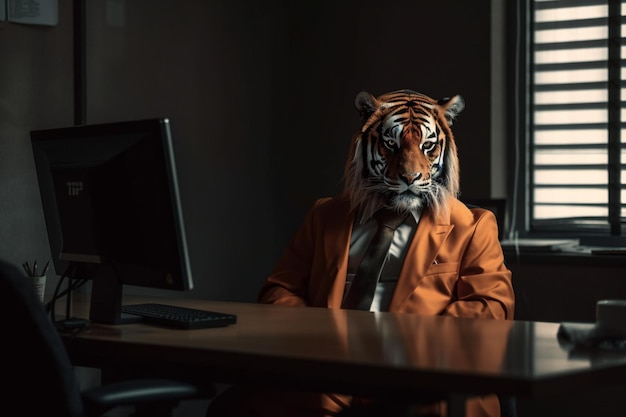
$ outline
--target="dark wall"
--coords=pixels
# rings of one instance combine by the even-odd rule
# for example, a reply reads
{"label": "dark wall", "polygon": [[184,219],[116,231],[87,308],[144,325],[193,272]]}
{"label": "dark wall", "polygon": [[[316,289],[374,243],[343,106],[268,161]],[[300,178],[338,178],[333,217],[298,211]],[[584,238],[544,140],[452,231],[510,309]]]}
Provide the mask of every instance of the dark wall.
{"label": "dark wall", "polygon": [[271,86],[273,38],[272,26],[281,24],[280,10],[271,6],[250,5],[243,9],[237,2],[217,1],[188,1],[180,3],[182,7],[172,8],[171,1],[135,1],[124,3],[124,9],[108,10],[105,2],[87,3],[87,121],[96,122],[167,115],[172,123],[182,200],[196,290],[193,294],[212,298],[254,300],[261,281],[269,273],[275,253],[273,208],[271,199],[272,175],[269,159],[271,143]]}
{"label": "dark wall", "polygon": [[[196,289],[187,295],[230,300],[254,300],[259,286],[314,199],[339,192],[349,141],[360,123],[353,99],[361,89],[377,94],[408,87],[436,97],[463,94],[467,107],[454,124],[461,160],[463,195],[477,198],[490,196],[490,50],[490,0],[419,2],[409,0],[318,2],[276,0],[262,3],[187,0],[174,3],[164,0],[136,0],[126,2],[86,1],[86,122],[95,123],[166,115],[172,121],[181,192]],[[61,0],[59,25],[52,27],[0,23],[0,52],[5,59],[0,67],[0,142],[0,189],[7,198],[0,205],[3,256],[16,263],[49,255],[28,136],[29,130],[73,124],[72,43],[72,1]]]}
{"label": "dark wall", "polygon": [[[275,52],[272,89],[274,94],[272,156],[273,178],[277,180],[273,200],[287,217],[286,224],[292,228],[315,197],[334,193],[341,188],[341,174],[352,134],[359,128],[359,118],[354,106],[354,98],[359,91],[367,90],[376,95],[397,89],[410,88],[437,98],[459,94],[464,96],[467,106],[454,125],[461,159],[461,186],[464,196],[490,197],[490,177],[490,1],[468,1],[453,0],[430,2],[406,0],[389,1],[308,2],[304,1],[287,2],[285,29]],[[297,145],[305,146],[307,157],[293,153]]]}
{"label": "dark wall", "polygon": [[0,113],[0,257],[18,265],[25,261],[32,263],[35,259],[45,259],[50,257],[28,132],[38,126],[57,124],[62,125],[71,124],[73,120],[72,81],[72,9],[63,3],[59,11],[59,19],[63,24],[57,27],[22,25],[0,22]]}
{"label": "dark wall", "polygon": [[512,271],[516,297],[516,307],[515,318],[519,320],[528,320],[558,322],[566,321],[573,322],[594,322],[596,317],[596,304],[598,300],[611,299],[626,299],[626,285],[623,278],[626,261],[623,257],[617,256],[600,257],[595,255],[579,256],[570,256],[566,254],[541,255],[524,254],[506,254],[507,264]]}

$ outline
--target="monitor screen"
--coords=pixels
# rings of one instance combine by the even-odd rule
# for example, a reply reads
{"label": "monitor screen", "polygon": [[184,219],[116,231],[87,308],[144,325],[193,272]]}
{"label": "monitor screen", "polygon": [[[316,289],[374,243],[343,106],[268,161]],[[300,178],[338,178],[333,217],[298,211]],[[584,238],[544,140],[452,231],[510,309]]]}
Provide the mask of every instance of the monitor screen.
{"label": "monitor screen", "polygon": [[67,127],[32,131],[31,140],[45,219],[54,266],[56,274],[92,280],[90,321],[118,324],[130,319],[121,313],[123,285],[130,285],[159,289],[186,291],[193,287],[177,180],[170,123],[166,117],[142,120]]}

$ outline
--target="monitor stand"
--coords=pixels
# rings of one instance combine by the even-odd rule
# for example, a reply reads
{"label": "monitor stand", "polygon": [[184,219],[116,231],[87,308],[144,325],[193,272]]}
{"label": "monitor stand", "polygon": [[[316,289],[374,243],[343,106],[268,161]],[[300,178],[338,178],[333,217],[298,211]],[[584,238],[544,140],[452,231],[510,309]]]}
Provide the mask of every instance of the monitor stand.
{"label": "monitor stand", "polygon": [[122,303],[123,285],[118,278],[114,267],[110,265],[101,264],[94,275],[92,282],[90,312],[90,320],[95,323],[114,324],[123,324],[136,323],[142,321],[140,316],[122,314]]}
{"label": "monitor stand", "polygon": [[56,319],[55,324],[58,330],[64,332],[68,331],[73,332],[79,331],[90,326],[90,321],[88,319],[72,317],[71,313],[72,307],[72,295],[74,288],[73,277],[67,276],[68,281],[66,293],[66,306],[65,319],[57,320]]}

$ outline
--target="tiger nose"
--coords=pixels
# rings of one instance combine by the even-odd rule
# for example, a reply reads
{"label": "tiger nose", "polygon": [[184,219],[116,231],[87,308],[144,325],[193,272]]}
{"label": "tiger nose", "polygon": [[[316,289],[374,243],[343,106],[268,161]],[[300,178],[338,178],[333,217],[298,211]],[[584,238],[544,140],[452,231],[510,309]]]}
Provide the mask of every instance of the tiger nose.
{"label": "tiger nose", "polygon": [[401,174],[402,179],[409,185],[416,181],[420,179],[422,175],[421,173],[405,173]]}

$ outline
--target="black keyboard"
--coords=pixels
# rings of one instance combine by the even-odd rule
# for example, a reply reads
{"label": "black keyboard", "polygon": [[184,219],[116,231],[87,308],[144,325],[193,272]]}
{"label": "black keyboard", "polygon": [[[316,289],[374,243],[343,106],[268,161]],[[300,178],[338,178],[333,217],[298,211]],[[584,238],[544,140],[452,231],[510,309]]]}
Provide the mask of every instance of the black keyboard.
{"label": "black keyboard", "polygon": [[144,303],[140,304],[131,304],[122,306],[122,313],[136,315],[142,317],[142,322],[168,327],[187,329],[193,329],[219,327],[235,324],[237,319],[236,315],[204,310],[157,303]]}

